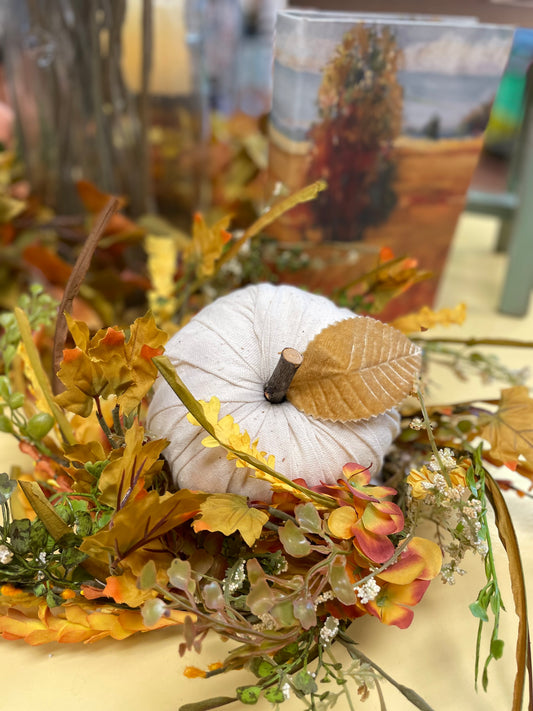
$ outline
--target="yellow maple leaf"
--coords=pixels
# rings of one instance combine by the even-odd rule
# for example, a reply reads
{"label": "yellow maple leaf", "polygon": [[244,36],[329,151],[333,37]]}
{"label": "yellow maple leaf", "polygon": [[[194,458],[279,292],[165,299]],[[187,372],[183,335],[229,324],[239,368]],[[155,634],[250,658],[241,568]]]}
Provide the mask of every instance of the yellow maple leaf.
{"label": "yellow maple leaf", "polygon": [[462,324],[466,317],[466,305],[462,303],[452,308],[444,308],[437,311],[434,311],[427,306],[422,307],[418,312],[408,314],[392,321],[391,325],[406,334],[427,330],[438,325],[447,326],[454,324]]}
{"label": "yellow maple leaf", "polygon": [[231,220],[231,216],[226,216],[217,222],[211,227],[209,227],[200,213],[194,215],[192,241],[185,251],[185,256],[186,260],[196,265],[196,273],[199,278],[209,277],[214,274],[216,261],[220,258],[225,244],[231,239],[231,235],[227,230]]}
{"label": "yellow maple leaf", "polygon": [[92,557],[108,564],[110,555],[116,562],[124,564],[124,560],[133,553],[137,553],[147,547],[153,548],[159,538],[172,529],[197,515],[207,494],[184,489],[172,494],[159,495],[157,491],[150,491],[144,496],[130,501],[114,515],[108,527],[84,539],[79,549]]}
{"label": "yellow maple leaf", "polygon": [[533,464],[533,401],[526,386],[517,386],[502,390],[500,403],[497,411],[493,414],[484,416],[479,421],[484,425],[479,435],[490,443],[490,458],[495,462],[500,464],[516,462],[521,454],[528,463]]}
{"label": "yellow maple leaf", "polygon": [[230,535],[236,531],[239,531],[247,545],[251,547],[260,536],[263,527],[269,518],[267,513],[259,509],[249,506],[247,498],[236,494],[214,494],[207,497],[201,506],[199,518],[194,521],[193,527],[196,532],[203,530],[222,532],[226,536]]}
{"label": "yellow maple leaf", "polygon": [[154,476],[161,470],[163,463],[159,456],[168,443],[167,440],[159,439],[144,443],[144,429],[137,421],[126,431],[125,440],[125,447],[113,450],[109,457],[111,461],[104,469],[99,479],[100,501],[117,509],[123,505],[125,500],[134,500],[139,493],[144,490],[145,484],[149,485]]}
{"label": "yellow maple leaf", "polygon": [[90,340],[84,323],[75,321],[67,315],[67,322],[76,344],[75,348],[63,350],[63,362],[57,375],[67,388],[55,398],[60,406],[87,418],[92,412],[95,399],[115,395],[122,412],[129,414],[140,402],[152,385],[157,374],[157,370],[152,361],[153,356],[161,354],[168,335],[158,328],[151,312],[131,324],[128,339],[125,332],[116,328],[100,329]]}

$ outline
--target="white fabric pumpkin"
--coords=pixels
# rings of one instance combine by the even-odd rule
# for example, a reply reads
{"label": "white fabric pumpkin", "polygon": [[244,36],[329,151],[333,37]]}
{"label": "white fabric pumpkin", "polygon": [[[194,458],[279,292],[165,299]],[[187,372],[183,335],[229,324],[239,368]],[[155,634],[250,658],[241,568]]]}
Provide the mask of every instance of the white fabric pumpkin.
{"label": "white fabric pumpkin", "polygon": [[[365,421],[342,423],[319,420],[306,415],[287,401],[274,405],[265,399],[263,392],[284,348],[291,347],[303,353],[313,337],[328,325],[355,316],[351,311],[338,307],[329,300],[294,287],[262,284],[247,287],[220,298],[199,313],[167,343],[165,352],[185,384],[196,398],[208,401],[214,394],[221,402],[220,417],[229,414],[253,440],[259,437],[259,449],[276,458],[276,469],[291,479],[302,478],[311,486],[321,483],[333,484],[341,477],[343,464],[355,462],[369,468],[373,474],[379,473],[384,455],[399,432],[399,416],[394,409]],[[179,487],[210,492],[230,492],[245,495],[252,499],[271,500],[270,485],[252,476],[249,469],[237,468],[221,448],[205,448],[201,443],[206,431],[188,422],[186,408],[160,375],[148,413],[147,425],[152,435],[169,439],[170,443],[164,453]]]}

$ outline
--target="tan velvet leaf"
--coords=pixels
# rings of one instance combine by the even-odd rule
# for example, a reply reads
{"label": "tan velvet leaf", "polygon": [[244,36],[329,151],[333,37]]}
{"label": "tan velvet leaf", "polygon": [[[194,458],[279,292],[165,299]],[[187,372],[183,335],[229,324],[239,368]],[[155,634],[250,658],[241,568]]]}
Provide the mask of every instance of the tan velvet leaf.
{"label": "tan velvet leaf", "polygon": [[358,317],[341,321],[325,328],[309,344],[304,354],[303,362],[296,374],[288,391],[287,398],[296,407],[305,413],[317,418],[343,422],[369,418],[389,410],[411,392],[415,384],[421,365],[421,349],[395,328],[369,317]]}

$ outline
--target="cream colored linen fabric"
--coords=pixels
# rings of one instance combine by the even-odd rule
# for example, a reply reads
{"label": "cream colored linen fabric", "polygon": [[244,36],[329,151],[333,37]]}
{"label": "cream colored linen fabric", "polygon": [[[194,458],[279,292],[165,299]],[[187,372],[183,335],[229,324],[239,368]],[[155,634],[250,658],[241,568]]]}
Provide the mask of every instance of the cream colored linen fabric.
{"label": "cream colored linen fabric", "polygon": [[[166,352],[181,378],[197,399],[209,400],[214,395],[222,402],[220,417],[230,414],[253,441],[259,436],[259,449],[275,456],[277,470],[292,479],[302,477],[311,486],[324,482],[333,485],[341,475],[344,463],[355,462],[369,468],[374,475],[380,470],[383,458],[399,431],[399,418],[394,409],[369,420],[352,423],[333,423],[312,418],[299,411],[289,401],[273,405],[264,398],[263,390],[279,359],[280,352],[287,346],[303,352],[314,336],[330,324],[355,316],[352,312],[338,307],[329,300],[294,287],[259,284],[226,295],[205,308],[168,342]],[[164,380],[159,377],[148,413],[147,426],[152,435],[171,440],[164,454],[180,487],[216,492],[228,491],[263,500],[270,499],[269,485],[252,477],[249,469],[236,468],[234,461],[228,461],[222,448],[207,449],[201,444],[206,432],[188,422],[186,409]]]}

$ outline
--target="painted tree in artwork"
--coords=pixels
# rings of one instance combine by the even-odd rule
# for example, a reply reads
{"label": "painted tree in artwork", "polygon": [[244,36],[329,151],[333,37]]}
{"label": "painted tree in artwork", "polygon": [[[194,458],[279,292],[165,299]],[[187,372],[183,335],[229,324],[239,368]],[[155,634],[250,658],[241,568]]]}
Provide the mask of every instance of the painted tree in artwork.
{"label": "painted tree in artwork", "polygon": [[309,137],[313,145],[308,176],[310,181],[322,178],[328,182],[328,187],[312,205],[315,223],[323,229],[325,238],[341,241],[360,240],[366,227],[379,224],[388,217],[395,205],[394,179],[396,171],[392,148],[393,141],[400,133],[402,114],[402,88],[396,78],[402,55],[391,32],[387,29],[379,29],[358,24],[345,35],[333,58],[325,67],[318,97],[320,121],[311,126]]}

